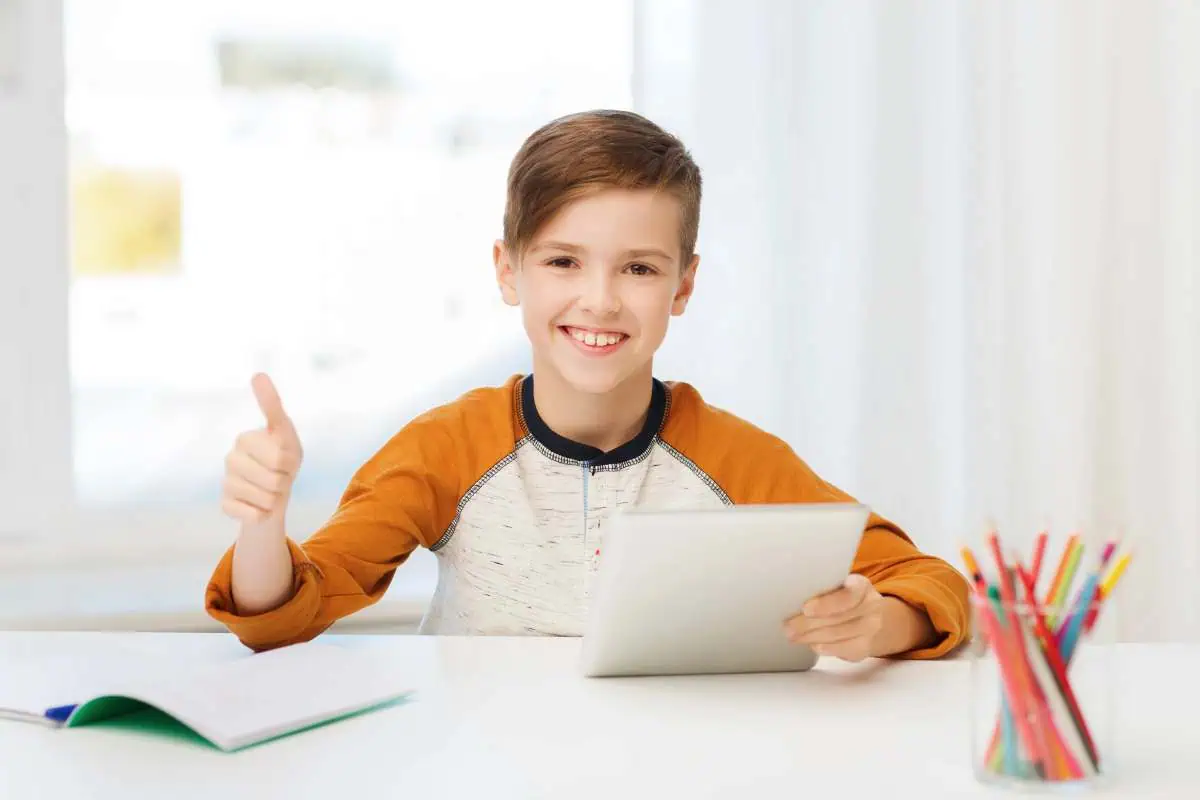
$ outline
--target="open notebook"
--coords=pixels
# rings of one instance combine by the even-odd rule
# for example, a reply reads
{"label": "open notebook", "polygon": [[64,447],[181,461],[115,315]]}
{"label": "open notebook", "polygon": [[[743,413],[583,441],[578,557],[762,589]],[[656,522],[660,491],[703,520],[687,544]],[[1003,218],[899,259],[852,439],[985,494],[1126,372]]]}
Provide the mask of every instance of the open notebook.
{"label": "open notebook", "polygon": [[411,693],[400,686],[394,663],[372,654],[319,643],[309,642],[230,660],[183,668],[176,662],[118,678],[81,697],[63,698],[72,704],[45,709],[0,709],[0,720],[16,718],[66,728],[108,721],[122,727],[161,731],[164,714],[222,750],[231,751],[404,700]]}

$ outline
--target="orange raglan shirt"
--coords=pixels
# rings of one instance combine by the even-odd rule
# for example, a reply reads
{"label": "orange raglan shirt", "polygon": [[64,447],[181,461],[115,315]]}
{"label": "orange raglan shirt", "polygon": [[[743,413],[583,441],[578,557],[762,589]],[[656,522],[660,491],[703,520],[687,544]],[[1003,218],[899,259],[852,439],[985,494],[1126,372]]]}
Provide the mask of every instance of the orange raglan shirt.
{"label": "orange raglan shirt", "polygon": [[[729,413],[706,404],[690,384],[655,382],[647,421],[637,437],[608,453],[558,436],[543,423],[533,403],[532,376],[513,376],[501,386],[477,389],[410,422],[355,473],[330,521],[303,544],[288,540],[293,563],[293,596],[279,608],[253,616],[238,615],[231,593],[232,546],[220,561],[206,589],[206,609],[251,648],[261,650],[311,639],[337,620],[381,599],[397,569],[417,547],[427,547],[438,556],[438,588],[420,626],[423,633],[581,636],[607,519],[616,510],[630,508],[706,508],[759,503],[847,502],[854,499],[821,479],[782,440]],[[962,575],[942,559],[921,553],[900,528],[872,513],[851,570],[867,577],[881,594],[895,596],[927,613],[939,637],[933,646],[900,655],[930,659],[948,652],[968,636],[968,586]]]}

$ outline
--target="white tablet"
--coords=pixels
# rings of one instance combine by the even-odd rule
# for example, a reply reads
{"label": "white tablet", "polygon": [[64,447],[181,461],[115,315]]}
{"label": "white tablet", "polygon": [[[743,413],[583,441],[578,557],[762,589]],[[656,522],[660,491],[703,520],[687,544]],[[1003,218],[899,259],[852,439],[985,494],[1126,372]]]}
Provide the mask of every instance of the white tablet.
{"label": "white tablet", "polygon": [[582,646],[585,676],[619,676],[794,671],[810,670],[818,658],[810,648],[787,641],[783,625],[812,596],[838,587],[848,575],[869,517],[869,508],[859,504],[737,505],[721,509],[686,511],[629,511],[614,515],[605,533]]}

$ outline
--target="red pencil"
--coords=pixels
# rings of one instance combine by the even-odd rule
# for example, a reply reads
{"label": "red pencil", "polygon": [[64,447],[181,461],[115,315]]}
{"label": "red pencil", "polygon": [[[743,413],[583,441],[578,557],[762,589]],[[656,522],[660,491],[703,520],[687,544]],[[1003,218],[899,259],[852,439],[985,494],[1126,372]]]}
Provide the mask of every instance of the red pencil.
{"label": "red pencil", "polygon": [[[1020,679],[1019,656],[1012,651],[998,617],[992,611],[986,583],[970,548],[964,546],[961,551],[975,584],[979,598],[979,613],[982,619],[986,637],[995,652],[1004,688],[1012,706],[1012,718],[1017,728],[1020,738],[1024,740],[1033,766],[1039,777],[1046,778],[1048,765],[1045,759],[1045,743],[1036,736],[1031,726],[1025,700],[1027,696],[1025,687]],[[989,749],[989,756],[998,741],[999,729],[998,726]]]}
{"label": "red pencil", "polygon": [[[1036,683],[1025,647],[1024,638],[1021,634],[1020,622],[1016,610],[1016,601],[1012,574],[1009,570],[1002,553],[997,534],[993,532],[987,536],[989,546],[995,559],[1000,573],[999,592],[1007,613],[1012,640],[1012,656],[1017,676],[1023,690],[1032,696],[1033,688]],[[1048,727],[1043,720],[1032,727],[1036,748],[1035,763],[1040,762],[1044,771],[1052,763],[1050,746],[1044,735]],[[1037,717],[1044,716],[1035,703],[1031,712]],[[1024,713],[1024,708],[1014,709],[1019,713]]]}
{"label": "red pencil", "polygon": [[1042,645],[1054,678],[1068,707],[1072,720],[1082,739],[1089,759],[1095,769],[1099,771],[1099,761],[1095,745],[1067,676],[1066,669],[1054,637],[1047,628],[1041,609],[1037,604],[1036,590],[1028,573],[1018,564],[1017,571],[1025,587],[1034,614],[1035,632]]}
{"label": "red pencil", "polygon": [[1040,573],[1048,538],[1048,531],[1043,531],[1038,534],[1036,541],[1031,566],[1031,571],[1035,584],[1039,581]]}

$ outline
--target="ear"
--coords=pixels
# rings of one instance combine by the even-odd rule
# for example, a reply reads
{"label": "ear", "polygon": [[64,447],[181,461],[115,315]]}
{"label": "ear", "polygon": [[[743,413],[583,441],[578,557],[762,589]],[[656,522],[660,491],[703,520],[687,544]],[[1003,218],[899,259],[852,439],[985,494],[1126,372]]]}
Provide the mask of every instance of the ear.
{"label": "ear", "polygon": [[519,296],[517,290],[517,279],[515,267],[510,258],[510,251],[503,240],[496,240],[493,246],[493,258],[498,286],[503,300],[508,306],[519,306]]}
{"label": "ear", "polygon": [[694,290],[695,276],[700,260],[699,255],[694,255],[682,271],[680,283],[671,305],[671,315],[678,316],[683,314]]}

